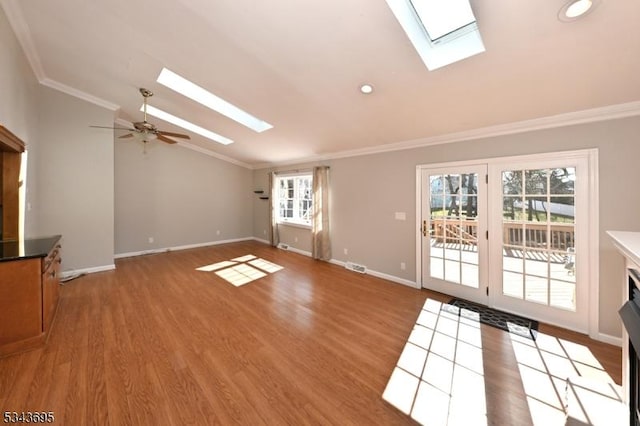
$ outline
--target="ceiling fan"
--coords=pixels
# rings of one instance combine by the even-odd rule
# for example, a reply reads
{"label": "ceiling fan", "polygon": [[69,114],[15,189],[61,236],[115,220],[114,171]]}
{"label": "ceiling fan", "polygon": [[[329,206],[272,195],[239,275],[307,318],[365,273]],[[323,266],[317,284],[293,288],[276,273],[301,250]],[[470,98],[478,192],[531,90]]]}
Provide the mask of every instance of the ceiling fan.
{"label": "ceiling fan", "polygon": [[142,122],[133,122],[133,128],[103,127],[105,126],[89,126],[96,128],[103,128],[129,131],[129,133],[118,137],[123,139],[127,138],[131,138],[138,135],[141,140],[146,143],[154,139],[157,139],[166,143],[173,144],[178,142],[170,138],[190,139],[190,136],[183,134],[158,130],[155,125],[147,121],[147,102],[149,97],[153,96],[153,92],[144,88],[140,88],[139,90],[143,97],[143,107],[144,117]]}

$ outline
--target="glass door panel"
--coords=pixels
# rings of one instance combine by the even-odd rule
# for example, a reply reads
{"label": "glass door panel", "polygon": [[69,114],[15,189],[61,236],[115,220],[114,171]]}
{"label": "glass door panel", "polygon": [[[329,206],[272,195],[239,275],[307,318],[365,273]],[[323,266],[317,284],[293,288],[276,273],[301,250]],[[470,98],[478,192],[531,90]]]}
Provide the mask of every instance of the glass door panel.
{"label": "glass door panel", "polygon": [[490,274],[501,278],[501,286],[491,299],[496,307],[559,324],[565,324],[575,329],[580,328],[580,322],[586,322],[586,312],[588,308],[578,296],[577,267],[577,254],[587,249],[576,246],[580,243],[579,232],[587,232],[584,227],[578,227],[578,220],[588,223],[586,215],[588,208],[577,209],[587,198],[585,182],[578,182],[578,167],[586,168],[585,162],[578,160],[569,160],[564,163],[560,160],[551,160],[544,163],[544,167],[538,167],[532,162],[492,169],[491,175],[495,181],[499,179],[501,191],[498,198],[491,198],[496,202],[501,202],[502,215],[500,222],[492,221],[499,230],[502,270],[500,275]]}
{"label": "glass door panel", "polygon": [[422,200],[428,200],[428,204],[423,205],[423,224],[428,230],[428,239],[423,240],[423,286],[452,295],[473,300],[482,300],[481,290],[482,284],[480,263],[482,247],[486,247],[486,238],[479,239],[479,235],[484,236],[486,228],[486,215],[482,209],[486,209],[486,203],[482,197],[486,187],[485,177],[486,173],[486,165],[451,169],[432,169],[423,171],[422,186],[426,193]]}
{"label": "glass door panel", "polygon": [[575,167],[567,167],[502,171],[503,229],[503,283],[502,294],[532,302],[572,310],[576,308],[574,293],[575,285],[575,275],[571,272],[575,265],[575,188]]}

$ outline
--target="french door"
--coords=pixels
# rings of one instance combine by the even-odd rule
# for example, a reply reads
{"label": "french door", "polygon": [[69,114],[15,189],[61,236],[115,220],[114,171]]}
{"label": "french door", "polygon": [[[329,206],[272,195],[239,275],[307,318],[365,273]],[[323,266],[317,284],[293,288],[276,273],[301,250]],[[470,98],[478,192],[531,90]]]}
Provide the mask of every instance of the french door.
{"label": "french door", "polygon": [[482,266],[486,261],[487,198],[486,183],[487,168],[486,164],[455,167],[431,168],[422,170],[421,184],[423,191],[422,221],[421,228],[423,240],[423,256],[422,280],[423,286],[443,293],[454,295],[483,304],[487,303],[487,270]]}
{"label": "french door", "polygon": [[486,164],[453,163],[418,167],[420,208],[419,262],[421,286],[426,288],[581,332],[589,332],[590,287],[597,276],[589,266],[597,263],[597,253],[591,249],[594,239],[593,210],[594,165],[591,151],[487,160]]}
{"label": "french door", "polygon": [[490,190],[490,228],[496,231],[491,245],[490,264],[501,267],[489,268],[491,281],[502,284],[491,293],[491,302],[494,307],[538,319],[572,329],[586,332],[589,319],[589,273],[587,267],[589,263],[589,161],[584,157],[515,161],[492,164],[489,168],[489,181],[493,183]]}

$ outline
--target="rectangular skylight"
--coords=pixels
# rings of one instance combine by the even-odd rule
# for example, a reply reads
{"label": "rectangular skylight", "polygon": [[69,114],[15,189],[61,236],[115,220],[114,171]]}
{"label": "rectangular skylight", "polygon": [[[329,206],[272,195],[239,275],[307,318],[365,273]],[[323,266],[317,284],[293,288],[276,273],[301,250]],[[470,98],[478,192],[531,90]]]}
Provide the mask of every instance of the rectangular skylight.
{"label": "rectangular skylight", "polygon": [[[164,111],[149,105],[147,105],[147,112],[148,114],[198,134],[216,142],[226,145],[233,143],[233,140],[220,135],[209,130],[203,128],[183,119],[170,114]],[[144,104],[140,109],[140,111],[144,111]]]}
{"label": "rectangular skylight", "polygon": [[475,22],[475,17],[472,11],[468,0],[448,0],[444,1],[434,0],[410,0],[411,3],[419,19],[420,19],[432,42],[434,42],[444,36]]}
{"label": "rectangular skylight", "polygon": [[157,79],[157,82],[227,117],[257,132],[262,132],[272,128],[272,125],[250,114],[181,76],[164,67]]}
{"label": "rectangular skylight", "polygon": [[[423,61],[429,70],[434,70],[485,51],[484,45],[468,0],[385,0]],[[424,15],[424,21],[420,17]]]}

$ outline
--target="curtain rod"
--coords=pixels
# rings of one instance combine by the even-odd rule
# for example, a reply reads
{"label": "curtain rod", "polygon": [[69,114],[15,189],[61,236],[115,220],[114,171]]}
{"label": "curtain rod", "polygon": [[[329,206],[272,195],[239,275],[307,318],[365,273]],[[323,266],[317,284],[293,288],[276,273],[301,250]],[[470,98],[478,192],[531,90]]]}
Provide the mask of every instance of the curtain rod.
{"label": "curtain rod", "polygon": [[307,168],[303,169],[298,169],[290,170],[276,171],[274,172],[276,175],[283,174],[305,173],[314,171],[313,170],[313,168]]}
{"label": "curtain rod", "polygon": [[[312,173],[315,167],[310,167],[312,168],[295,169],[289,170],[273,171],[274,175],[285,174],[308,173]],[[319,166],[314,166],[317,167],[325,167],[330,168],[330,166],[326,165],[321,165]]]}

